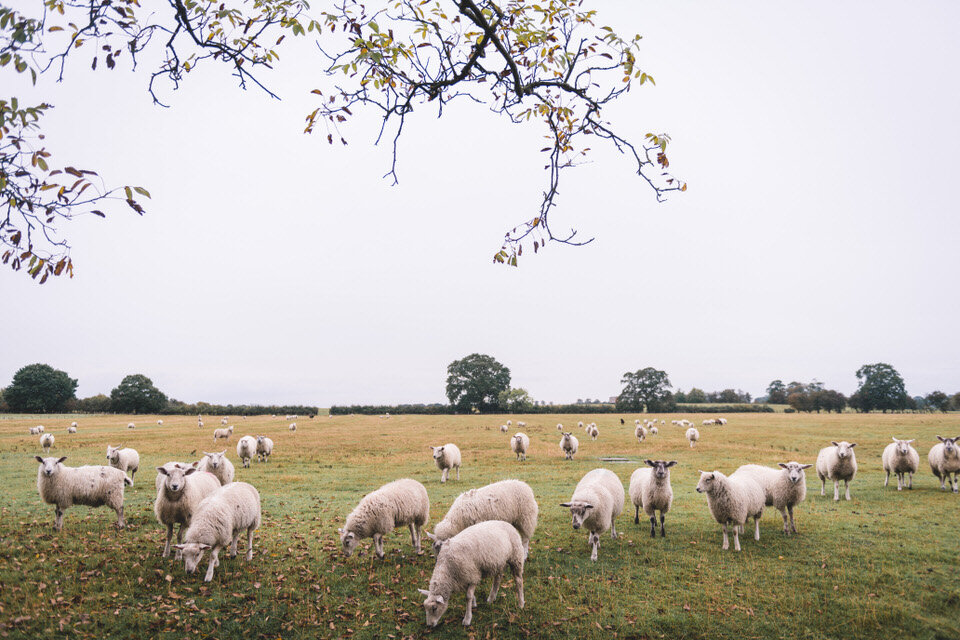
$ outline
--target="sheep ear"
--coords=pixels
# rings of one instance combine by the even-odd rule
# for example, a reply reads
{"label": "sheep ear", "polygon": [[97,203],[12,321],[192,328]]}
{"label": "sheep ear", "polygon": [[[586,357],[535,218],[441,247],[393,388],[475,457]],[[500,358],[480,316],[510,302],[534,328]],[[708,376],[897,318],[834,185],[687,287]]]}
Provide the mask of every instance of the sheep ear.
{"label": "sheep ear", "polygon": [[171,546],[175,549],[181,550],[186,546],[183,544],[176,544]]}
{"label": "sheep ear", "polygon": [[38,455],[34,457],[37,461],[38,462],[42,464],[44,461],[42,457]]}
{"label": "sheep ear", "polygon": [[156,468],[158,472],[159,473],[163,475],[168,475],[168,472],[166,468],[162,467],[156,467]]}
{"label": "sheep ear", "polygon": [[831,441],[834,446],[839,446],[839,443],[835,441]]}
{"label": "sheep ear", "polygon": [[431,595],[429,594],[431,593],[427,590],[421,589],[416,590],[422,595],[427,596]]}
{"label": "sheep ear", "polygon": [[198,470],[196,468],[191,466],[184,471],[184,475],[187,476],[192,474]]}
{"label": "sheep ear", "polygon": [[676,465],[679,463],[675,460],[672,460],[667,462],[666,467],[671,467]]}
{"label": "sheep ear", "polygon": [[559,506],[566,508],[570,508],[572,506],[571,503],[561,503]]}
{"label": "sheep ear", "polygon": [[852,443],[849,445],[851,449],[856,447],[857,445],[856,443]]}
{"label": "sheep ear", "polygon": [[443,604],[445,603],[444,599],[442,595],[437,595],[436,598],[437,602]]}
{"label": "sheep ear", "polygon": [[652,460],[648,459],[647,459],[643,461],[646,462],[644,463],[652,467],[656,465],[654,463]]}
{"label": "sheep ear", "polygon": [[219,453],[221,454],[218,455],[225,455],[226,451],[226,449]]}
{"label": "sheep ear", "polygon": [[584,505],[584,509],[593,509],[594,507],[594,505],[588,503]]}
{"label": "sheep ear", "polygon": [[207,550],[212,548],[211,545],[210,545],[202,543],[198,545],[201,550]]}
{"label": "sheep ear", "polygon": [[343,533],[343,529],[341,528],[337,528],[337,530],[338,534],[342,535]]}
{"label": "sheep ear", "polygon": [[59,464],[63,462],[67,459],[67,456],[61,456],[57,461],[58,465]]}
{"label": "sheep ear", "polygon": [[946,439],[939,435],[937,435],[936,438],[941,442],[945,442]]}
{"label": "sheep ear", "polygon": [[194,461],[190,466],[195,469],[197,469],[199,464],[199,461]]}
{"label": "sheep ear", "polygon": [[916,440],[914,439],[910,439],[905,441],[907,442],[905,443],[909,444],[914,442]]}
{"label": "sheep ear", "polygon": [[789,468],[787,464],[785,463],[778,463],[778,466],[784,469],[788,469]]}
{"label": "sheep ear", "polygon": [[892,437],[892,441],[894,442],[898,442],[897,438],[896,437]]}
{"label": "sheep ear", "polygon": [[801,466],[800,464],[801,469],[805,469],[809,468],[813,466],[812,464],[802,464]]}

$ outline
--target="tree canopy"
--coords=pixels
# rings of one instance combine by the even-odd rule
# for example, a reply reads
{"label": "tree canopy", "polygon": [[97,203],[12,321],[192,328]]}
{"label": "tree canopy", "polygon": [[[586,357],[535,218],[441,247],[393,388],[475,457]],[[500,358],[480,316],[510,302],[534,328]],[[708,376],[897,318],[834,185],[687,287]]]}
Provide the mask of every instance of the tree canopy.
{"label": "tree canopy", "polygon": [[511,378],[510,370],[491,356],[475,353],[453,362],[447,368],[446,394],[450,404],[455,406],[458,411],[469,411],[473,409],[488,411],[499,408],[500,394],[509,390]]}
{"label": "tree canopy", "polygon": [[862,366],[856,373],[859,384],[856,392],[851,397],[848,404],[859,411],[881,410],[885,412],[889,410],[901,411],[907,408],[910,399],[905,389],[904,380],[894,367],[885,363],[876,363]]}
{"label": "tree canopy", "polygon": [[767,402],[773,404],[787,404],[787,390],[785,385],[782,380],[778,379],[771,382],[767,388]]}
{"label": "tree canopy", "polygon": [[159,413],[167,404],[167,396],[157,389],[149,378],[141,374],[134,374],[124,377],[118,386],[111,391],[110,398],[112,411],[119,413],[132,413],[136,414],[153,413]]}
{"label": "tree canopy", "polygon": [[671,409],[675,403],[673,395],[670,390],[671,385],[666,372],[649,367],[637,371],[625,373],[621,381],[623,388],[617,399],[616,406],[618,410],[639,412],[645,410],[649,412],[667,411]]}
{"label": "tree canopy", "polygon": [[3,398],[10,411],[26,413],[44,413],[59,412],[66,409],[67,402],[74,398],[78,382],[70,378],[66,372],[55,369],[49,365],[37,363],[23,367],[14,374],[12,382],[4,391]]}

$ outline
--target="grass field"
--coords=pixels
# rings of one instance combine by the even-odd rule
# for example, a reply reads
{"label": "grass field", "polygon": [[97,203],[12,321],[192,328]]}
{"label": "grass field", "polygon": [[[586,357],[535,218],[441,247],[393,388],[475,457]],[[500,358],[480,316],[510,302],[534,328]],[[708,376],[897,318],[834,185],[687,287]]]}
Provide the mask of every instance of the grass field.
{"label": "grass field", "polygon": [[[681,429],[667,424],[640,446],[632,436],[633,415],[620,427],[618,416],[591,416],[601,429],[596,443],[584,437],[575,462],[564,461],[558,447],[557,421],[575,429],[578,416],[520,416],[532,441],[527,463],[516,463],[496,416],[321,417],[299,420],[296,435],[280,417],[233,420],[236,430],[227,447],[239,479],[254,484],[263,496],[264,522],[256,537],[254,561],[223,558],[212,583],[203,585],[202,574],[184,575],[182,564],[160,558],[164,533],[153,516],[155,466],[169,460],[198,459],[202,450],[221,450],[212,440],[215,417],[200,431],[193,417],[164,416],[161,428],[154,416],[0,417],[0,633],[1,637],[278,638],[317,637],[394,638],[773,638],[960,638],[960,583],[958,579],[960,496],[940,490],[925,461],[936,434],[960,435],[960,415],[850,415],[730,414],[727,427],[701,427],[702,442],[691,451]],[[426,588],[435,561],[431,555],[416,556],[403,529],[386,538],[386,560],[373,556],[369,539],[352,558],[341,557],[336,529],[363,494],[397,477],[414,477],[427,487],[432,502],[430,531],[460,491],[512,476],[530,483],[540,504],[540,519],[525,572],[526,609],[519,611],[510,579],[493,605],[484,602],[489,584],[481,585],[472,628],[462,629],[463,596],[456,596],[438,628],[426,630],[419,588]],[[814,469],[807,473],[808,499],[797,511],[798,536],[784,537],[778,512],[766,510],[759,543],[747,536],[741,553],[720,551],[721,532],[709,515],[705,497],[695,492],[699,468],[729,472],[742,463],[814,462],[818,449],[839,438],[856,442],[859,467],[850,502],[821,498]],[[598,459],[606,454],[679,460],[671,475],[676,500],[667,520],[667,538],[649,539],[647,522],[635,526],[630,501],[618,522],[621,540],[602,539],[599,562],[591,563],[585,533],[572,531],[568,511],[560,507],[585,471],[606,465],[626,483],[636,464],[604,464]],[[141,470],[126,496],[127,530],[117,531],[110,509],[67,509],[62,533],[53,532],[53,508],[39,501],[36,488],[38,441],[26,429],[40,422],[57,436],[53,454],[68,456],[67,465],[104,464],[106,444],[132,446],[141,453]],[[912,491],[883,490],[880,453],[891,437],[916,438],[922,464]],[[236,460],[236,439],[245,434],[269,434],[276,442],[271,462],[242,469]],[[464,453],[461,481],[441,485],[427,446],[453,441]],[[65,427],[77,418],[80,433],[67,436]]]}

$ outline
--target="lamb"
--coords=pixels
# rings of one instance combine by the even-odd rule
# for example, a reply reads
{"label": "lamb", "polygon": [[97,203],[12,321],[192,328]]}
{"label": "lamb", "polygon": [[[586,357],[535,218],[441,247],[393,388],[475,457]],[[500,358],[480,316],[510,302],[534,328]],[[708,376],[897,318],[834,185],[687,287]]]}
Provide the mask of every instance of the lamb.
{"label": "lamb", "polygon": [[198,471],[208,472],[216,477],[220,485],[225,485],[230,483],[234,480],[235,474],[235,470],[233,464],[225,457],[226,450],[219,452],[204,452],[204,456],[199,462],[197,466]]}
{"label": "lamb", "polygon": [[695,447],[695,443],[700,439],[700,435],[698,430],[694,426],[687,429],[685,434],[690,444],[691,449]]}
{"label": "lamb", "polygon": [[591,439],[595,441],[598,437],[599,433],[599,431],[595,424],[592,424],[590,428],[590,432]]}
{"label": "lamb", "polygon": [[29,430],[30,435],[39,435],[43,433],[44,433],[44,427],[41,425],[39,425],[35,427],[30,427]]}
{"label": "lamb", "polygon": [[198,420],[198,428],[203,428],[204,426],[204,424],[202,420]]}
{"label": "lamb", "polygon": [[898,491],[902,490],[904,482],[904,474],[909,474],[909,489],[912,489],[912,482],[913,474],[917,472],[919,465],[919,455],[915,448],[909,445],[915,440],[899,440],[893,436],[893,442],[886,446],[882,454],[882,462],[886,475],[883,487],[888,487],[891,472],[896,474]]}
{"label": "lamb", "polygon": [[190,526],[192,516],[202,500],[219,489],[222,483],[214,474],[199,470],[192,466],[183,466],[179,463],[169,463],[157,468],[158,473],[157,480],[158,490],[154,505],[154,512],[159,523],[166,527],[166,538],[162,557],[169,557],[174,525],[179,524],[177,543],[182,543],[184,531]]}
{"label": "lamb", "polygon": [[640,467],[632,473],[629,485],[629,494],[636,510],[635,517],[635,524],[640,524],[639,515],[641,507],[649,518],[651,525],[650,536],[656,537],[656,511],[660,510],[660,529],[661,537],[665,537],[665,515],[672,507],[673,493],[670,481],[670,473],[669,468],[677,464],[677,461],[651,460],[644,460],[649,467]]}
{"label": "lamb", "polygon": [[107,448],[106,458],[111,466],[125,472],[130,471],[131,485],[139,466],[139,454],[135,449],[129,448],[112,447],[108,445]]}
{"label": "lamb", "polygon": [[512,420],[508,419],[506,424],[507,424],[508,427],[512,427]]}
{"label": "lamb", "polygon": [[856,458],[853,449],[857,444],[842,441],[840,442],[832,442],[833,447],[826,447],[820,450],[816,463],[816,471],[822,484],[821,491],[821,496],[825,496],[825,483],[828,478],[834,482],[834,500],[839,501],[839,481],[844,481],[846,492],[846,500],[851,500],[849,482],[853,480],[857,470]]}
{"label": "lamb", "polygon": [[204,582],[212,581],[215,567],[219,565],[218,555],[221,549],[230,545],[230,556],[235,558],[240,534],[245,530],[247,534],[246,560],[251,562],[253,555],[253,533],[261,524],[261,506],[260,495],[252,485],[242,482],[235,482],[221,487],[202,501],[194,512],[189,526],[184,536],[184,543],[174,546],[181,551],[187,573],[195,573],[205,550],[211,549],[211,556]]}
{"label": "lamb", "polygon": [[806,499],[806,484],[805,469],[814,466],[791,461],[786,463],[779,463],[780,470],[761,465],[749,464],[741,466],[732,474],[730,478],[749,477],[759,483],[765,494],[765,505],[774,507],[781,513],[785,534],[797,533],[793,511],[794,507]]}
{"label": "lamb", "polygon": [[611,471],[602,468],[593,470],[584,475],[576,487],[570,501],[561,504],[560,506],[571,509],[572,525],[575,531],[583,527],[589,531],[588,542],[592,546],[591,561],[597,561],[601,534],[610,529],[612,539],[618,538],[615,526],[615,521],[622,511],[625,503],[625,492],[622,483],[617,475]]}
{"label": "lamb", "polygon": [[69,434],[73,434],[77,433],[77,427],[75,426],[71,426],[67,428],[67,433]]}
{"label": "lamb", "polygon": [[135,425],[133,422],[129,422],[127,426],[128,429],[135,429]]}
{"label": "lamb", "polygon": [[458,447],[452,443],[448,443],[437,447],[430,447],[433,451],[433,456],[436,465],[442,472],[441,483],[445,483],[448,479],[449,473],[452,468],[456,468],[457,480],[460,480],[461,453]]}
{"label": "lamb", "polygon": [[563,432],[561,440],[559,444],[561,450],[564,454],[566,460],[573,460],[578,449],[579,443],[578,439],[569,432]]}
{"label": "lamb", "polygon": [[753,516],[755,525],[755,540],[760,540],[759,520],[762,515],[766,500],[765,492],[759,483],[751,477],[745,475],[738,477],[728,477],[718,471],[708,472],[700,471],[701,476],[695,491],[706,494],[709,508],[714,519],[721,525],[723,533],[722,550],[729,549],[727,526],[733,524],[734,549],[740,552],[739,532],[745,525],[748,518]]}
{"label": "lamb", "polygon": [[266,436],[258,435],[256,438],[256,450],[258,462],[267,462],[272,452],[274,443],[273,443],[272,439]]}
{"label": "lamb", "polygon": [[500,432],[503,433],[507,433],[509,429],[509,427],[505,424],[504,424],[500,426]]}
{"label": "lamb", "polygon": [[229,439],[233,432],[233,427],[232,425],[225,429],[219,428],[214,430],[213,435],[213,439],[215,443],[219,439],[229,440]]}
{"label": "lamb", "polygon": [[511,450],[517,455],[517,459],[521,461],[525,461],[528,448],[529,448],[530,440],[528,436],[521,432],[519,432],[513,436],[511,440]]}
{"label": "lamb", "polygon": [[237,444],[237,454],[245,468],[249,468],[250,459],[254,457],[257,453],[257,441],[253,436],[248,435],[241,437]]}
{"label": "lamb", "polygon": [[529,542],[536,529],[538,520],[538,507],[533,491],[525,482],[518,480],[504,480],[462,493],[453,503],[442,520],[436,525],[434,532],[426,534],[433,542],[434,550],[438,552],[444,541],[451,538],[470,526],[482,521],[501,520],[514,526],[519,533],[522,543],[525,559],[529,554]]}
{"label": "lamb", "polygon": [[297,430],[297,426],[295,422],[294,423],[290,423],[289,428],[288,426],[289,431],[294,432]]}
{"label": "lamb", "polygon": [[635,435],[639,443],[640,442],[644,442],[647,432],[645,427],[641,424],[636,424],[635,429]]}
{"label": "lamb", "polygon": [[945,482],[950,481],[953,493],[958,493],[958,475],[960,475],[960,449],[956,444],[960,440],[960,436],[952,438],[946,438],[936,435],[940,442],[932,447],[928,455],[928,460],[932,472],[940,481],[941,490],[946,490]]}
{"label": "lamb", "polygon": [[411,536],[411,542],[418,555],[422,554],[421,541],[423,528],[429,519],[429,499],[425,486],[413,479],[401,479],[389,483],[363,497],[359,503],[347,517],[344,527],[338,529],[344,555],[349,557],[363,538],[373,537],[377,557],[384,559],[383,537],[398,527],[408,525]]}
{"label": "lamb", "polygon": [[39,441],[44,453],[48,453],[50,449],[54,444],[55,440],[55,436],[51,433],[45,433],[40,436]]}
{"label": "lamb", "polygon": [[66,456],[58,458],[34,456],[40,464],[37,483],[39,495],[44,502],[55,506],[55,530],[59,532],[62,528],[64,511],[71,506],[78,505],[93,507],[108,506],[116,512],[118,517],[117,527],[125,528],[123,501],[124,486],[134,484],[123,472],[108,466],[92,466],[68,467],[62,464]]}
{"label": "lamb", "polygon": [[467,594],[463,626],[470,626],[472,619],[472,611],[476,606],[475,589],[484,577],[491,576],[493,581],[487,602],[492,603],[496,598],[504,570],[509,568],[517,588],[519,607],[524,608],[523,582],[524,550],[520,536],[514,527],[504,521],[485,521],[470,526],[442,544],[430,582],[428,590],[417,590],[426,597],[424,604],[427,625],[435,628],[448,607],[453,594],[462,590]]}
{"label": "lamb", "polygon": [[[579,421],[578,424],[578,428],[582,429],[585,431],[589,430],[589,425],[585,425],[583,421]],[[562,430],[560,425],[558,425],[558,430]]]}

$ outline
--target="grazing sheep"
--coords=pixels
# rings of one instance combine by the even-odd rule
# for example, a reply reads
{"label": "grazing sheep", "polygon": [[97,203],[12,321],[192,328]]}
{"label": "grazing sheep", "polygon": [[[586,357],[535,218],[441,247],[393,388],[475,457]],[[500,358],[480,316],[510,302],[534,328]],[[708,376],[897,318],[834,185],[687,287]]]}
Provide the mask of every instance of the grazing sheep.
{"label": "grazing sheep", "polygon": [[[294,420],[298,419],[298,415],[296,414],[289,414],[285,416],[286,421],[287,420]],[[274,417],[276,416],[271,416]]]}
{"label": "grazing sheep", "polygon": [[578,449],[579,443],[578,439],[569,432],[562,432],[562,437],[559,445],[567,460],[573,460]]}
{"label": "grazing sheep", "polygon": [[665,421],[666,420],[662,419],[661,418],[660,423],[661,426],[665,425]]}
{"label": "grazing sheep", "polygon": [[652,426],[649,431],[650,434],[653,435],[657,435],[658,433],[658,429],[656,426]]}
{"label": "grazing sheep", "polygon": [[58,458],[34,456],[40,464],[37,483],[39,495],[44,502],[55,506],[55,529],[59,532],[62,528],[64,511],[71,506],[78,505],[93,507],[108,506],[116,512],[118,517],[117,527],[125,528],[123,501],[124,486],[134,484],[124,473],[114,468],[105,466],[92,466],[68,467],[62,464],[66,456]]}
{"label": "grazing sheep", "polygon": [[526,423],[521,421],[518,421],[517,423],[517,427],[520,428],[524,428],[526,427]]}
{"label": "grazing sheep", "polygon": [[651,460],[644,460],[649,467],[640,467],[632,473],[629,485],[629,494],[636,510],[635,517],[635,524],[640,524],[639,515],[641,507],[649,518],[651,526],[650,535],[655,538],[656,524],[656,511],[660,510],[660,527],[661,537],[665,537],[665,515],[672,507],[673,493],[670,481],[670,473],[669,468],[677,464],[677,461]]}
{"label": "grazing sheep", "polygon": [[436,465],[442,472],[441,483],[445,483],[448,479],[449,473],[452,468],[456,468],[457,480],[460,481],[461,453],[458,447],[452,443],[448,443],[438,447],[430,447],[433,451],[433,456]]}
{"label": "grazing sheep", "polygon": [[139,467],[139,454],[135,449],[129,448],[112,447],[108,445],[107,447],[106,458],[111,466],[125,472],[129,471],[132,482]]}
{"label": "grazing sheep", "polygon": [[599,433],[599,431],[595,424],[592,424],[590,428],[589,434],[590,434],[592,440],[597,440]]}
{"label": "grazing sheep", "polygon": [[647,431],[645,427],[641,424],[636,424],[635,429],[635,436],[639,442],[643,442],[645,440]]}
{"label": "grazing sheep", "polygon": [[710,426],[715,424],[715,420],[711,419],[707,419],[702,421],[702,426]]}
{"label": "grazing sheep", "polygon": [[244,468],[248,468],[251,459],[257,455],[257,441],[253,436],[248,435],[241,437],[237,444],[237,454],[241,461]]}
{"label": "grazing sheep", "polygon": [[48,453],[50,449],[55,443],[55,436],[51,433],[45,433],[40,436],[39,441],[44,453]]}
{"label": "grazing sheep", "polygon": [[514,526],[520,534],[524,551],[524,558],[528,556],[530,540],[537,526],[538,518],[538,506],[532,490],[526,483],[519,480],[504,480],[462,493],[453,503],[442,520],[436,525],[434,532],[426,534],[433,542],[434,550],[438,552],[442,543],[470,526],[482,521],[501,520]]}
{"label": "grazing sheep", "polygon": [[288,426],[289,431],[294,432],[297,430],[297,426],[296,423],[290,423],[289,428]]}
{"label": "grazing sheep", "polygon": [[267,462],[272,452],[274,444],[270,437],[259,435],[255,438],[257,443],[256,448],[258,462]]}
{"label": "grazing sheep", "polygon": [[696,443],[700,438],[699,431],[694,427],[689,427],[685,433],[686,438],[689,442],[691,448],[694,448]]}
{"label": "grazing sheep", "polygon": [[507,424],[508,427],[512,427],[512,420],[508,419],[506,424]]}
{"label": "grazing sheep", "polygon": [[222,425],[226,426],[228,423],[229,422],[228,417],[224,416],[226,417],[222,417],[220,421],[221,425]]}
{"label": "grazing sheep", "polygon": [[373,537],[377,557],[384,559],[383,537],[398,527],[409,526],[411,541],[418,555],[422,554],[421,542],[422,536],[422,529],[428,521],[430,504],[426,488],[420,483],[411,479],[401,479],[389,483],[363,497],[359,503],[347,517],[344,527],[338,529],[344,554],[349,558],[362,538]]}
{"label": "grazing sheep", "polygon": [[71,427],[75,429],[78,427],[78,423],[75,421],[73,421],[70,426]]}
{"label": "grazing sheep", "polygon": [[717,424],[722,426],[727,424],[727,420],[728,419],[720,417],[722,418],[716,418],[715,421]]}
{"label": "grazing sheep", "polygon": [[765,494],[765,505],[774,507],[781,513],[785,534],[797,533],[793,512],[793,508],[805,499],[806,493],[806,484],[805,469],[813,466],[792,461],[785,463],[779,463],[780,470],[761,465],[749,464],[741,466],[730,477],[749,477],[759,483]]}
{"label": "grazing sheep", "polygon": [[215,567],[219,565],[218,555],[221,549],[230,545],[230,557],[236,557],[239,537],[244,530],[247,534],[246,560],[251,562],[253,555],[253,533],[261,524],[261,510],[260,495],[252,485],[242,482],[235,482],[221,487],[200,502],[192,517],[191,522],[184,536],[184,543],[174,546],[182,552],[186,573],[194,573],[201,560],[205,550],[211,550],[211,556],[204,582],[212,581]]}
{"label": "grazing sheep", "polygon": [[615,526],[615,521],[622,511],[625,503],[625,493],[623,485],[618,476],[611,471],[602,468],[593,470],[584,475],[576,487],[570,501],[561,504],[560,506],[570,509],[573,529],[577,530],[583,527],[589,531],[588,542],[592,546],[591,561],[597,561],[601,534],[610,529],[612,539],[618,538]]}
{"label": "grazing sheep", "polygon": [[135,429],[135,425],[133,422],[129,422],[127,426],[128,429]]}
{"label": "grazing sheep", "polygon": [[525,461],[528,448],[529,448],[530,440],[528,436],[521,432],[519,432],[513,436],[511,440],[511,450],[517,455],[517,459],[521,461]]}
{"label": "grazing sheep", "polygon": [[77,433],[77,427],[75,426],[71,426],[67,428],[67,433],[69,434],[73,434]]}
{"label": "grazing sheep", "polygon": [[904,475],[909,473],[909,489],[912,489],[912,479],[919,467],[919,455],[915,448],[909,445],[915,440],[899,440],[893,436],[893,442],[886,446],[882,454],[882,464],[886,474],[883,487],[888,487],[891,472],[896,474],[898,491],[902,490],[904,482]]}
{"label": "grazing sheep", "polygon": [[503,433],[507,433],[509,429],[509,428],[506,424],[502,424],[500,427],[500,432]]}
{"label": "grazing sheep", "polygon": [[158,474],[157,480],[158,490],[154,505],[154,512],[159,523],[166,527],[166,538],[162,557],[169,557],[174,525],[179,524],[177,543],[182,543],[184,531],[189,527],[192,516],[202,500],[219,489],[222,483],[214,474],[199,470],[190,465],[185,467],[178,463],[169,463],[157,468]]}
{"label": "grazing sheep", "polygon": [[225,429],[219,428],[214,430],[213,435],[213,439],[215,443],[219,439],[229,440],[233,432],[234,428],[232,425]]}
{"label": "grazing sheep", "polygon": [[846,500],[851,500],[849,482],[853,480],[857,470],[856,456],[853,449],[857,445],[843,441],[841,442],[832,442],[833,447],[826,447],[820,450],[816,463],[817,474],[822,483],[821,496],[825,496],[825,483],[828,478],[834,482],[834,500],[839,501],[839,481],[844,481],[846,492]]}
{"label": "grazing sheep", "polygon": [[43,433],[44,433],[44,427],[41,425],[39,425],[35,427],[30,427],[29,430],[30,435],[39,435]]}
{"label": "grazing sheep", "polygon": [[695,491],[707,494],[708,505],[714,519],[721,525],[723,533],[722,550],[729,550],[728,525],[733,525],[734,549],[740,551],[739,533],[749,517],[753,517],[755,525],[755,539],[760,540],[759,520],[762,515],[766,500],[764,489],[756,480],[748,476],[728,477],[718,471],[708,472],[700,471],[701,476]]}
{"label": "grazing sheep", "polygon": [[936,435],[940,442],[931,448],[928,455],[928,460],[932,472],[940,481],[941,490],[946,490],[945,482],[950,481],[953,493],[958,493],[958,475],[960,475],[960,449],[956,444],[960,440],[960,436],[952,438],[946,438]]}
{"label": "grazing sheep", "polygon": [[[583,421],[579,421],[578,424],[578,428],[583,430],[586,431],[589,429],[589,425],[585,425]],[[560,425],[558,425],[558,430],[560,429]]]}
{"label": "grazing sheep", "polygon": [[235,470],[233,464],[225,457],[226,450],[219,452],[204,452],[204,456],[199,462],[197,466],[198,470],[210,473],[216,477],[220,485],[225,485],[230,483],[234,480],[235,474]]}
{"label": "grazing sheep", "polygon": [[163,422],[162,419],[158,419],[157,421],[157,425],[159,426],[163,426]]}
{"label": "grazing sheep", "polygon": [[449,540],[443,542],[439,552],[428,590],[417,589],[426,598],[423,604],[426,615],[426,625],[436,627],[447,608],[454,593],[464,591],[466,596],[464,626],[470,626],[472,619],[472,611],[476,606],[475,589],[484,577],[492,576],[492,583],[487,602],[492,603],[496,598],[504,571],[509,568],[517,588],[519,608],[524,608],[523,581],[523,571],[525,555],[520,536],[515,528],[503,521],[484,521],[468,527]]}

